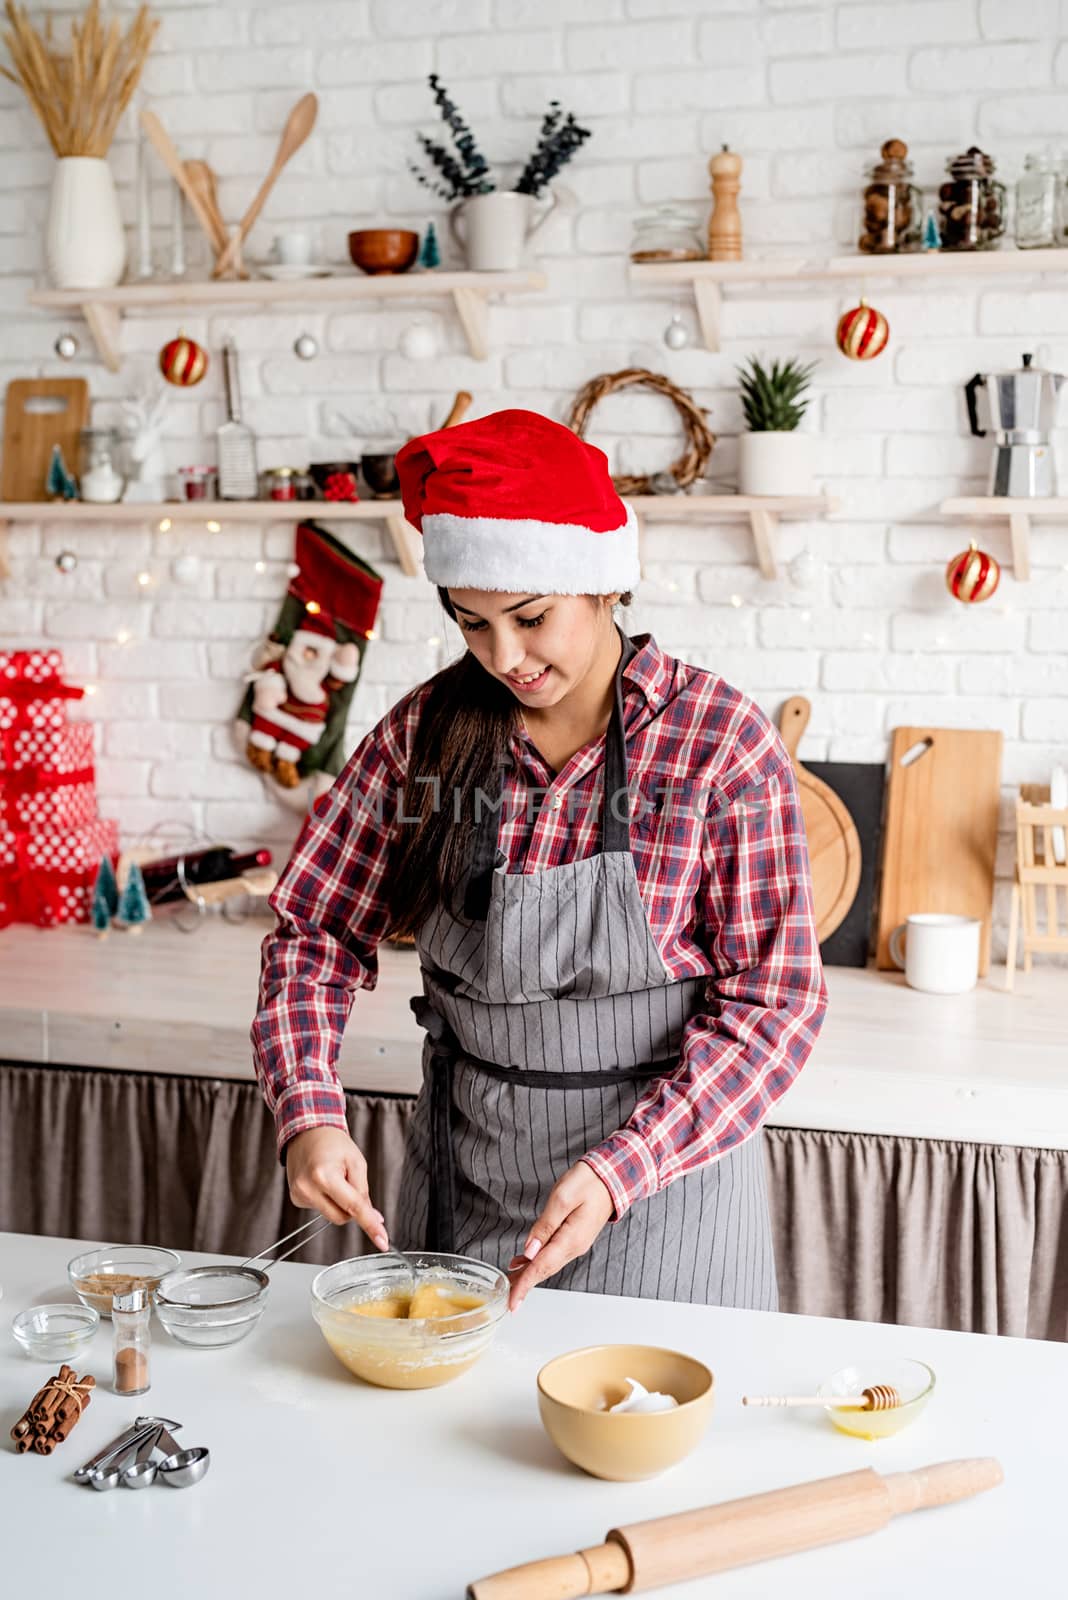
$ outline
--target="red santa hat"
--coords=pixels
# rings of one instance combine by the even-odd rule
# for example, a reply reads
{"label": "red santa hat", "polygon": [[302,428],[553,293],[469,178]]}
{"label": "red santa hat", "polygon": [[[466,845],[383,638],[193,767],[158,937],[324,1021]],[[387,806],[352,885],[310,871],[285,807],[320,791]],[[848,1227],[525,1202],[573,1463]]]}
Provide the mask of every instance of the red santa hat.
{"label": "red santa hat", "polygon": [[434,585],[520,593],[605,594],[634,589],[640,576],[637,518],[614,489],[604,452],[586,443],[568,428],[532,411],[510,408],[477,420],[409,439],[396,457],[405,517],[423,535],[425,575]]}

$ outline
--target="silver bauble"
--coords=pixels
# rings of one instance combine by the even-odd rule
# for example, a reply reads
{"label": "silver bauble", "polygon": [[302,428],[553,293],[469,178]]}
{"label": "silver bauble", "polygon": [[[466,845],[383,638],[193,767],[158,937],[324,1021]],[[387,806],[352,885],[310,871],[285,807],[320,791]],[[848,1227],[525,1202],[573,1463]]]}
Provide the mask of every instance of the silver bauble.
{"label": "silver bauble", "polygon": [[305,332],[298,336],[294,343],[293,348],[295,354],[299,359],[307,361],[314,359],[319,354],[319,344],[317,339],[309,333]]}
{"label": "silver bauble", "polygon": [[663,341],[670,348],[674,350],[683,348],[689,344],[690,340],[689,333],[677,312],[672,318],[663,333]]}
{"label": "silver bauble", "polygon": [[74,359],[79,349],[78,339],[69,331],[65,331],[58,336],[54,345],[55,354],[61,359],[68,361]]}
{"label": "silver bauble", "polygon": [[417,322],[404,329],[399,338],[399,349],[406,359],[414,361],[423,361],[432,359],[438,354],[438,339],[433,329],[425,323]]}
{"label": "silver bauble", "polygon": [[54,563],[57,570],[64,574],[69,574],[77,568],[78,558],[72,550],[62,550],[56,555]]}

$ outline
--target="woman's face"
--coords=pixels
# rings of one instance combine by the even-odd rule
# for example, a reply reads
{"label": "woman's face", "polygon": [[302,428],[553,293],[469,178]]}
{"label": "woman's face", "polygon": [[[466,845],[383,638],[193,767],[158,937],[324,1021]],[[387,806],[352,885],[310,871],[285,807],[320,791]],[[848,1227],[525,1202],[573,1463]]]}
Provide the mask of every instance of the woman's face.
{"label": "woman's face", "polygon": [[523,706],[541,710],[557,704],[581,683],[612,639],[614,630],[610,606],[620,595],[604,597],[516,594],[470,589],[448,589],[448,595],[469,649],[486,671],[508,685]]}

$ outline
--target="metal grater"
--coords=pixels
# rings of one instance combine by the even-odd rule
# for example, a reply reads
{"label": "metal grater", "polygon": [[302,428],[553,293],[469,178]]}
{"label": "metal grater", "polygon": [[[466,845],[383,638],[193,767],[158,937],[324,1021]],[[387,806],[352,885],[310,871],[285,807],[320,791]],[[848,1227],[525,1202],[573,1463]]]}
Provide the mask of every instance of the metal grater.
{"label": "metal grater", "polygon": [[228,418],[217,431],[219,498],[233,500],[255,500],[258,496],[258,477],[255,438],[250,428],[242,422],[236,346],[229,337],[222,347]]}

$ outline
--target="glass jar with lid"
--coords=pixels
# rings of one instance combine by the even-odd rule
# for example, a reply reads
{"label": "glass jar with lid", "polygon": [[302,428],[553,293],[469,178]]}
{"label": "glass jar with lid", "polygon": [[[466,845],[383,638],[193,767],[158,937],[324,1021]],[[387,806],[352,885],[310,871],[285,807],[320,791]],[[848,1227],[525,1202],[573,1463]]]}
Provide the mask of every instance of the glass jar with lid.
{"label": "glass jar with lid", "polygon": [[904,141],[895,138],[886,141],[881,147],[880,160],[869,169],[867,185],[863,194],[863,220],[857,248],[863,253],[900,253],[920,250],[922,241],[923,215],[922,191],[912,182],[912,164],[908,159],[908,148]]}
{"label": "glass jar with lid", "polygon": [[1020,249],[1050,247],[1059,242],[1060,192],[1063,188],[1063,174],[1058,163],[1048,156],[1030,154],[1025,157],[1024,170],[1016,185],[1015,242]]}
{"label": "glass jar with lid", "polygon": [[638,216],[635,220],[630,250],[630,261],[638,263],[697,260],[706,259],[706,253],[699,229],[696,209],[677,200],[660,205]]}
{"label": "glass jar with lid", "polygon": [[83,501],[94,503],[114,503],[121,499],[127,481],[118,467],[119,440],[117,430],[112,427],[91,427],[80,430],[79,494]]}
{"label": "glass jar with lid", "polygon": [[990,156],[974,146],[946,162],[947,177],[938,189],[939,225],[942,250],[976,250],[994,248],[1005,232],[1005,188],[994,176],[995,164]]}

